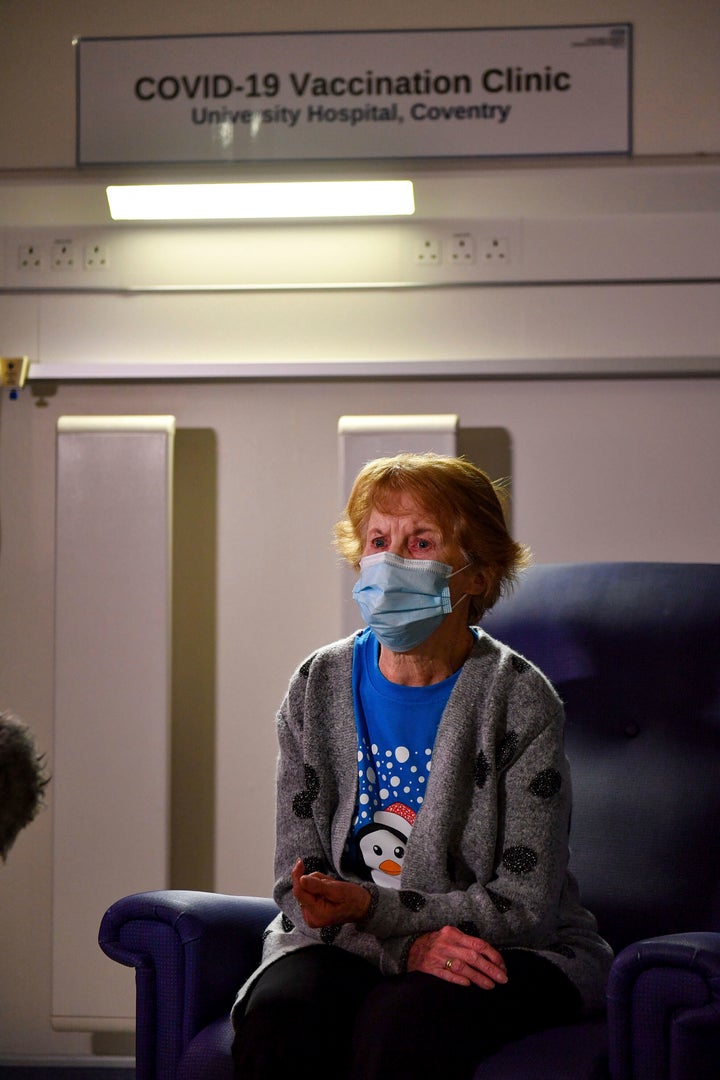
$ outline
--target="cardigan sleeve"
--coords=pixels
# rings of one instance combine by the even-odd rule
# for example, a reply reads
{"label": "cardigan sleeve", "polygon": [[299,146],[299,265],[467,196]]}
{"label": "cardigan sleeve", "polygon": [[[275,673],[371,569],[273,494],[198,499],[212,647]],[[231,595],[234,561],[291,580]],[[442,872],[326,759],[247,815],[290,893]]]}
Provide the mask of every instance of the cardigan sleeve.
{"label": "cardigan sleeve", "polygon": [[320,872],[340,877],[340,863],[351,820],[357,783],[357,743],[352,702],[352,643],[351,639],[321,649],[304,662],[292,677],[288,691],[277,716],[277,731],[279,747],[276,789],[276,830],[274,899],[283,912],[288,930],[295,929],[313,940],[329,941],[338,929],[315,931],[306,926],[292,892],[291,871],[298,858],[302,858],[307,873]]}
{"label": "cardigan sleeve", "polygon": [[273,897],[283,913],[285,926],[288,930],[301,925],[305,934],[320,941],[320,933],[305,927],[299,907],[292,891],[290,872],[298,858],[303,858],[307,872],[321,871],[328,872],[329,862],[326,837],[320,835],[312,809],[320,791],[320,781],[317,771],[306,759],[303,743],[304,729],[304,702],[303,687],[306,677],[306,670],[312,662],[311,657],[294,676],[277,716],[278,755],[276,785],[275,883]]}

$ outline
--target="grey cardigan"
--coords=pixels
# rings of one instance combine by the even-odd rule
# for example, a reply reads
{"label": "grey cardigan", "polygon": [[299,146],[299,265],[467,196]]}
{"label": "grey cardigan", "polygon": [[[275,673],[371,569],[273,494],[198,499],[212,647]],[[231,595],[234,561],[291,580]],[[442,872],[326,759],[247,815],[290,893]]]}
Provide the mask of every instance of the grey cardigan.
{"label": "grey cardigan", "polygon": [[598,934],[594,917],[581,906],[575,881],[567,869],[571,787],[563,746],[563,706],[546,678],[525,659],[482,631],[452,691],[438,730],[424,802],[407,843],[400,891],[363,883],[373,898],[364,922],[311,930],[305,924],[291,890],[290,871],[299,856],[307,869],[360,881],[341,871],[341,860],[354,815],[357,792],[357,746],[352,687],[353,636],[322,648],[307,659],[294,674],[277,718],[279,743],[274,899],[282,911],[266,930],[261,965],[240,990],[233,1011],[235,1018],[242,1012],[242,1000],[260,971],[286,952],[320,942],[357,953],[389,975],[404,972],[410,947],[418,936],[449,924],[486,940],[499,949],[514,947],[534,950],[561,968],[579,990],[587,1013],[602,1008],[612,950]]}

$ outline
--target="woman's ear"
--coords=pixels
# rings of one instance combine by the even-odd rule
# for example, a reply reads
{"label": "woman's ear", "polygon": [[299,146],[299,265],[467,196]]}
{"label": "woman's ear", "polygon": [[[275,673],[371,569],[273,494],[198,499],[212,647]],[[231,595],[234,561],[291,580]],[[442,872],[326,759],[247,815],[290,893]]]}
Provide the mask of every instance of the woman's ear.
{"label": "woman's ear", "polygon": [[466,588],[466,592],[471,595],[478,595],[484,593],[487,588],[487,583],[484,568],[479,565],[475,568],[471,567],[469,575],[469,582]]}

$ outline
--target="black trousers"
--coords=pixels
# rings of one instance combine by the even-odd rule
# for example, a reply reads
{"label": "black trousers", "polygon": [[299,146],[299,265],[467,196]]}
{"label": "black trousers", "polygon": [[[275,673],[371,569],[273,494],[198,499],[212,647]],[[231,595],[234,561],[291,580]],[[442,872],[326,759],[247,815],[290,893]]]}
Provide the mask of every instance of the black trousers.
{"label": "black trousers", "polygon": [[580,994],[560,970],[542,957],[520,950],[503,950],[509,981],[490,990],[459,986],[420,971],[392,977],[382,976],[372,964],[341,949],[324,945],[305,948],[279,959],[260,976],[250,995],[232,1047],[237,1080],[275,1080],[317,1065],[325,1076],[354,1080],[469,1080],[477,1064],[505,1043],[537,1030],[578,1019],[581,1012]]}

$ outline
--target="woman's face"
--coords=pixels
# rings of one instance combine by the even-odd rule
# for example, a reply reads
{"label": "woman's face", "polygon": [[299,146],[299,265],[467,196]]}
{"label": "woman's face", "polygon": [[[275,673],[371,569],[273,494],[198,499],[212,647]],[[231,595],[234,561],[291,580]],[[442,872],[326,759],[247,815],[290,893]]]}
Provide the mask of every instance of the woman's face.
{"label": "woman's face", "polygon": [[409,559],[428,559],[442,562],[452,566],[453,570],[459,570],[466,562],[460,549],[454,544],[445,542],[438,522],[409,493],[399,493],[384,500],[383,509],[374,507],[369,517],[362,555],[366,556],[385,551]]}

